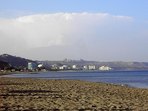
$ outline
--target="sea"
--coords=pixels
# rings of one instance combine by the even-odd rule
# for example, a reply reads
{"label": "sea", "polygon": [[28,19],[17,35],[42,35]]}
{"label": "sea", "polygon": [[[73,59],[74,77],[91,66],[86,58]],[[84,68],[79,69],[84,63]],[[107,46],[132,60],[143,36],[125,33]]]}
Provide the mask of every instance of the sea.
{"label": "sea", "polygon": [[144,88],[148,89],[148,71],[111,71],[107,72],[93,71],[60,71],[58,72],[51,71],[47,72],[34,73],[30,74],[29,73],[23,74],[15,74],[5,75],[1,77],[6,77],[23,78],[30,78],[47,79],[64,79],[75,80],[79,80],[95,82],[112,83],[110,84],[124,85],[132,87],[140,88]]}

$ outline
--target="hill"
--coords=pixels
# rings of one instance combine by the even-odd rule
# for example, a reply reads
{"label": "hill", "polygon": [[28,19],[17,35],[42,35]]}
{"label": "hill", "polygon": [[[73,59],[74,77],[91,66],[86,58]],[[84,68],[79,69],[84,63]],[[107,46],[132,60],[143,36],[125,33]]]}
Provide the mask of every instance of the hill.
{"label": "hill", "polygon": [[72,65],[76,65],[80,66],[89,65],[95,65],[97,68],[101,66],[108,66],[112,68],[114,70],[120,70],[124,71],[135,70],[148,70],[148,62],[124,62],[120,61],[116,62],[102,62],[94,61],[78,60],[71,60],[55,61],[35,61],[27,59],[20,57],[14,56],[7,54],[2,54],[1,56],[0,54],[0,58],[1,64],[0,62],[0,67],[3,67],[4,65],[8,66],[9,64],[14,67],[27,67],[28,63],[29,62],[33,62],[37,64],[39,63],[43,63],[43,64],[46,68],[47,70],[51,65],[55,64]]}
{"label": "hill", "polygon": [[29,61],[30,62],[35,62],[36,64],[36,61],[31,60],[19,57],[14,56],[7,54],[3,54],[1,55],[0,56],[0,61],[3,61],[9,63],[11,66],[16,67],[27,67]]}
{"label": "hill", "polygon": [[5,68],[9,68],[10,66],[10,64],[6,62],[2,61],[0,61],[0,70],[4,70]]}

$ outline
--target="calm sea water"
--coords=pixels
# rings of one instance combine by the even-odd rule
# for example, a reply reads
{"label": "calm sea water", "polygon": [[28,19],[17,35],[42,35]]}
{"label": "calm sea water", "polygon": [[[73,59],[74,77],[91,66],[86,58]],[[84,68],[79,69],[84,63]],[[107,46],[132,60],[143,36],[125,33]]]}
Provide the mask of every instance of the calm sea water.
{"label": "calm sea water", "polygon": [[114,72],[48,72],[36,74],[15,74],[2,76],[4,77],[27,78],[33,78],[50,79],[67,79],[80,80],[84,80],[94,82],[103,82],[108,83],[128,85],[133,87],[144,88],[148,88],[148,71],[118,71]]}

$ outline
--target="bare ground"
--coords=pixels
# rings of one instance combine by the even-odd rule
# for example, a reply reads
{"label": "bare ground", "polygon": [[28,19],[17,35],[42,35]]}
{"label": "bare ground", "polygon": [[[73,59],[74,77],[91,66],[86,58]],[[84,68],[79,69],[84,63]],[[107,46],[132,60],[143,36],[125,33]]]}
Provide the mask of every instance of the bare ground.
{"label": "bare ground", "polygon": [[148,111],[148,89],[146,89],[130,88],[130,87],[114,85],[102,83],[97,83],[75,80],[52,80],[32,79],[4,78],[0,78],[0,111],[3,110],[13,111],[17,110],[34,111],[43,111],[41,110],[48,111],[73,111],[71,110],[78,111]]}

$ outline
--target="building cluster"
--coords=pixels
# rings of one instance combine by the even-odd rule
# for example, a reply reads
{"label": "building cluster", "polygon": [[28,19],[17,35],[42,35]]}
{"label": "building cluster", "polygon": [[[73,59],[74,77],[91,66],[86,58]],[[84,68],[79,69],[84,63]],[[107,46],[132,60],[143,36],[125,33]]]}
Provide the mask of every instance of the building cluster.
{"label": "building cluster", "polygon": [[[39,64],[33,62],[29,62],[27,67],[13,68],[14,67],[7,69],[11,72],[17,72],[15,71],[24,72],[36,72],[43,71],[41,72],[50,71],[64,71],[69,70],[80,71],[80,70],[85,71],[89,71],[89,70],[95,71],[99,70],[97,71],[108,71],[113,70],[111,67],[107,66],[100,66],[92,64],[82,65],[72,64],[66,65],[68,64],[53,64],[49,66],[43,66],[45,65],[41,63],[37,63]],[[0,73],[1,72],[7,71],[4,69],[0,69]]]}
{"label": "building cluster", "polygon": [[46,71],[46,70],[43,64],[38,64],[31,62],[28,63],[28,69],[27,67],[28,71]]}
{"label": "building cluster", "polygon": [[107,66],[102,66],[98,68],[100,69],[98,70],[105,71],[112,70],[112,68]]}
{"label": "building cluster", "polygon": [[54,71],[63,70],[85,70],[83,71],[88,70],[94,70],[107,71],[112,70],[112,68],[108,66],[103,66],[89,65],[60,65],[54,64],[50,66],[50,70],[54,70],[52,71],[56,70]]}

